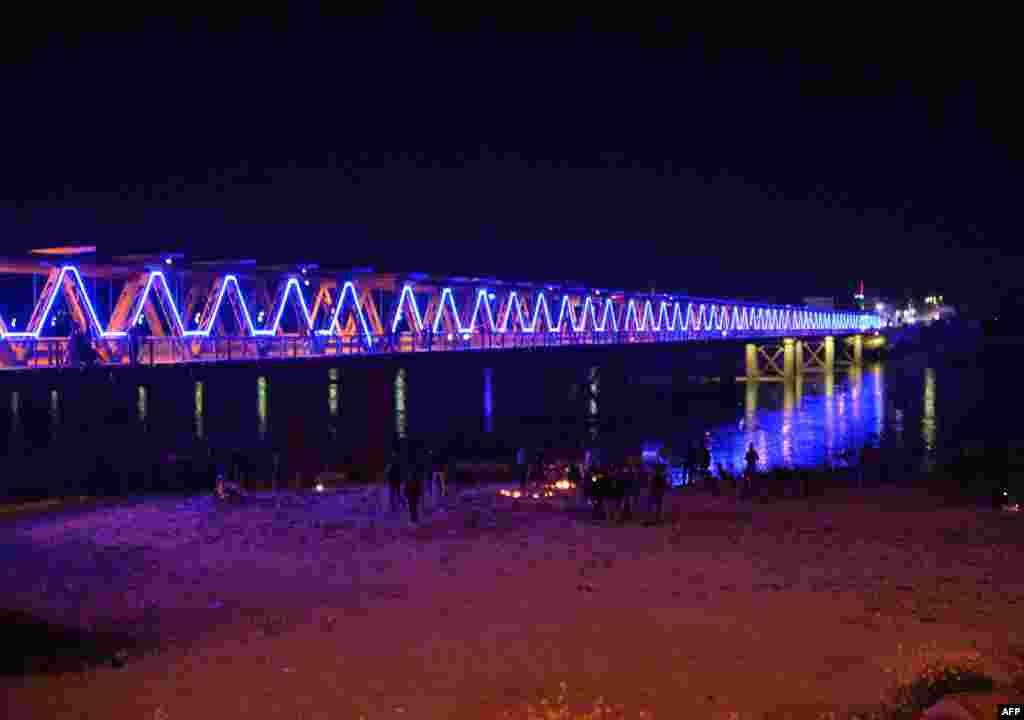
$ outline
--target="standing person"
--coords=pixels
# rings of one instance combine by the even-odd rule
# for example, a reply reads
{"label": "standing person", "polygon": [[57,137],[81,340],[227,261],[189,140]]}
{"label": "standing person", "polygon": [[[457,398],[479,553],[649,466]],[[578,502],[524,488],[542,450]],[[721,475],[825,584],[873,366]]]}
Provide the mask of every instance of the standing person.
{"label": "standing person", "polygon": [[751,443],[748,448],[745,458],[746,462],[746,469],[742,481],[742,486],[740,494],[743,498],[749,495],[753,483],[757,465],[759,461],[759,456],[755,449],[753,444]]}
{"label": "standing person", "polygon": [[523,490],[525,491],[527,486],[531,483],[539,484],[543,483],[544,475],[543,461],[544,457],[542,451],[537,451],[534,458],[533,464],[528,474],[528,477],[524,485]]}
{"label": "standing person", "polygon": [[695,484],[697,480],[698,456],[695,444],[691,440],[687,450],[685,461],[687,480],[690,485]]}
{"label": "standing person", "polygon": [[713,494],[717,496],[717,488],[710,471],[712,459],[710,448],[708,443],[706,443],[701,447],[700,458],[700,468],[702,476],[709,481],[712,485]]}
{"label": "standing person", "polygon": [[594,520],[603,520],[605,516],[605,503],[610,495],[610,479],[605,469],[595,465],[592,469],[592,479],[589,485],[591,496],[594,500],[593,513]]}
{"label": "standing person", "polygon": [[526,450],[521,447],[517,450],[515,463],[516,473],[516,480],[519,484],[523,493],[526,489],[528,469],[526,457]]}
{"label": "standing person", "polygon": [[432,455],[432,467],[433,481],[436,485],[439,495],[443,497],[447,494],[445,471],[446,465],[440,453],[435,451]]}
{"label": "standing person", "polygon": [[386,472],[390,493],[390,505],[392,511],[397,511],[401,509],[402,469],[400,459],[396,453],[394,453],[388,466]]}
{"label": "standing person", "polygon": [[569,464],[567,475],[567,479],[575,490],[582,483],[583,473],[581,469],[581,464],[577,462],[573,462]]}
{"label": "standing person", "polygon": [[756,470],[756,466],[759,460],[759,456],[752,443],[749,444],[747,452],[745,456],[746,464],[746,471],[751,477]]}
{"label": "standing person", "polygon": [[411,523],[419,524],[419,506],[422,490],[422,483],[428,467],[422,450],[414,445],[410,453],[410,467],[405,484],[405,494],[409,507]]}
{"label": "standing person", "polygon": [[650,501],[651,507],[654,512],[654,523],[658,524],[662,521],[663,503],[668,487],[667,454],[663,452],[659,457],[654,470],[651,487],[651,494]]}
{"label": "standing person", "polygon": [[446,452],[445,478],[446,484],[449,482],[453,484],[453,487],[457,487],[457,466],[455,453],[452,450],[451,445]]}

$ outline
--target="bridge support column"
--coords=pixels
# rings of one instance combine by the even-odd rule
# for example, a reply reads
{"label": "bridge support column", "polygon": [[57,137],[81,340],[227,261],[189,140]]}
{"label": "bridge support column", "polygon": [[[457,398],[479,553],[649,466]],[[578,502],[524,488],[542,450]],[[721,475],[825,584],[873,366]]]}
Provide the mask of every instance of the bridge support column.
{"label": "bridge support column", "polygon": [[786,383],[794,382],[796,373],[796,340],[793,338],[784,338],[783,376]]}
{"label": "bridge support column", "polygon": [[852,337],[853,345],[853,363],[854,367],[862,367],[863,349],[863,335],[857,334]]}
{"label": "bridge support column", "polygon": [[824,339],[824,369],[827,374],[831,374],[834,370],[835,348],[835,338],[832,336],[826,336]]}
{"label": "bridge support column", "polygon": [[803,342],[798,339],[794,341],[794,355],[795,375],[803,375],[804,365],[803,354],[804,346]]}
{"label": "bridge support column", "polygon": [[758,349],[756,344],[750,343],[745,344],[745,359],[746,378],[749,380],[756,380],[760,375],[758,363]]}

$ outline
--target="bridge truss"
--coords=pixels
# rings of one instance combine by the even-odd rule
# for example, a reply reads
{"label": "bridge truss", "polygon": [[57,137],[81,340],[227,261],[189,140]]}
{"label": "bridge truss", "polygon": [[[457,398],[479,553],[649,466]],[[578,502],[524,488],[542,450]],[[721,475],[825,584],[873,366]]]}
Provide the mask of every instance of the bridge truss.
{"label": "bridge truss", "polygon": [[70,323],[97,353],[101,362],[111,364],[154,364],[333,355],[460,351],[617,344],[809,337],[859,334],[880,327],[880,318],[873,314],[665,294],[645,294],[471,280],[371,274],[307,276],[297,272],[277,275],[275,293],[269,294],[267,274],[191,272],[192,284],[184,300],[178,301],[164,270],[152,266],[129,272],[106,324],[102,323],[80,269],[74,265],[52,266],[24,331],[0,322],[0,367],[59,367],[67,362],[70,335],[48,336],[53,309],[63,297]]}

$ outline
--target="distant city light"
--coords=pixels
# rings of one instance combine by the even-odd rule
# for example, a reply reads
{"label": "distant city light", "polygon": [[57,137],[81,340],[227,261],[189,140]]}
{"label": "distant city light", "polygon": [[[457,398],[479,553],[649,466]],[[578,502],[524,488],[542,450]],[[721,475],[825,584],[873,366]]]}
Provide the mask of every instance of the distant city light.
{"label": "distant city light", "polygon": [[12,328],[17,326],[17,318],[12,318],[10,322]]}
{"label": "distant city light", "polygon": [[489,301],[490,300],[494,300],[496,297],[495,293],[492,292],[488,294]]}
{"label": "distant city light", "polygon": [[304,283],[306,286],[310,286],[310,282],[307,278],[304,282]]}
{"label": "distant city light", "polygon": [[173,263],[173,259],[171,257],[167,257],[166,259],[165,257],[165,264],[170,265]]}
{"label": "distant city light", "polygon": [[877,312],[881,312],[883,311],[885,307],[884,303],[879,302],[881,303],[877,303],[876,308]]}

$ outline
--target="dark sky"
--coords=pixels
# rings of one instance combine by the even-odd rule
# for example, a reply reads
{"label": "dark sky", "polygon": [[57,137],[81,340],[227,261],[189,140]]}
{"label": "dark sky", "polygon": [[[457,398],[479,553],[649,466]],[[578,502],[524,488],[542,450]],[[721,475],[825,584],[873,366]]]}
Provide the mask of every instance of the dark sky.
{"label": "dark sky", "polygon": [[5,25],[0,79],[3,155],[0,164],[0,232],[5,253],[49,243],[91,243],[110,253],[174,248],[197,255],[371,265],[384,269],[458,273],[673,289],[727,295],[848,294],[859,279],[890,294],[942,292],[954,300],[974,301],[1021,276],[1019,196],[1021,165],[1012,39],[963,27],[878,30],[882,22],[807,35],[757,26],[760,34],[695,29],[671,19],[612,18],[587,22],[525,19],[464,23],[407,14],[356,19],[308,16],[246,21],[118,21],[69,19],[65,28]]}

